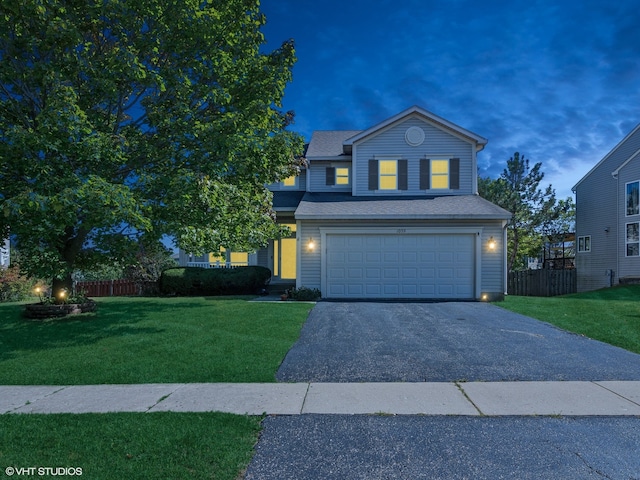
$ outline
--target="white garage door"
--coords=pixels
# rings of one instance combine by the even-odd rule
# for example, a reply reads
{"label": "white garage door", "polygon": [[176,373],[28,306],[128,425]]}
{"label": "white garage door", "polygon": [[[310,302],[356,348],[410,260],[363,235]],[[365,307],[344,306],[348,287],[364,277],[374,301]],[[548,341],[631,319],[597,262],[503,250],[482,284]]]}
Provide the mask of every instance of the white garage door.
{"label": "white garage door", "polygon": [[408,234],[404,235],[354,234],[327,234],[326,273],[326,296],[330,298],[423,298],[446,299],[474,299],[474,234]]}

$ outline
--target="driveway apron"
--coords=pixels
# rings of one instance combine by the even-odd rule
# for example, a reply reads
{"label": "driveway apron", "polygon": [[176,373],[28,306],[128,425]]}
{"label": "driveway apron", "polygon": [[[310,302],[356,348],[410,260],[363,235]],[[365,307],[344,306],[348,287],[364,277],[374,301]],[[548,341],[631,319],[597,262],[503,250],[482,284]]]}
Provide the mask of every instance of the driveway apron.
{"label": "driveway apron", "polygon": [[[266,417],[254,457],[245,474],[246,480],[411,479],[577,479],[591,478],[640,479],[640,417],[479,416],[305,415]],[[519,381],[616,380],[640,380],[640,355],[563,331],[550,325],[488,304],[472,303],[340,303],[321,302],[314,307],[297,342],[286,357],[276,376],[282,382],[407,382],[510,381],[515,388]]]}
{"label": "driveway apron", "polygon": [[640,355],[561,330],[549,324],[484,303],[457,302],[443,303],[397,303],[321,302],[315,306],[302,330],[300,338],[287,355],[276,375],[277,381],[290,382],[412,382],[497,381],[640,380]]}

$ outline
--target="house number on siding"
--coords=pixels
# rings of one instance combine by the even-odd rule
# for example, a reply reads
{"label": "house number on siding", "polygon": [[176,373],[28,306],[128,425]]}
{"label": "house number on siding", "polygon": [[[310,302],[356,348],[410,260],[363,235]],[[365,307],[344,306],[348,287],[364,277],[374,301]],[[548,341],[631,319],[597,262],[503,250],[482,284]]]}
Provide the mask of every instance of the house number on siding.
{"label": "house number on siding", "polygon": [[397,233],[399,234],[403,234],[406,233],[406,229],[402,228],[401,229],[397,229]]}

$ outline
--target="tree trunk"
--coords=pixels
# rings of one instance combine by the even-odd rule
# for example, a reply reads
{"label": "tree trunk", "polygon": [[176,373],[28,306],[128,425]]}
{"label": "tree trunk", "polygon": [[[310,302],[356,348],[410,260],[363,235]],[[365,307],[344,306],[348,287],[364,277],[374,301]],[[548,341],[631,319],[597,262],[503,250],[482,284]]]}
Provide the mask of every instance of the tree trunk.
{"label": "tree trunk", "polygon": [[64,303],[68,297],[72,294],[73,283],[71,273],[68,273],[65,277],[61,278],[54,278],[52,285],[52,294],[55,299],[56,303]]}
{"label": "tree trunk", "polygon": [[64,276],[53,279],[52,288],[52,294],[55,298],[57,303],[64,303],[65,299],[69,297],[72,293],[73,286],[72,273],[75,267],[77,257],[88,234],[88,230],[81,227],[76,230],[72,227],[68,227],[66,233],[66,239],[63,247],[61,251],[61,256],[67,266]]}

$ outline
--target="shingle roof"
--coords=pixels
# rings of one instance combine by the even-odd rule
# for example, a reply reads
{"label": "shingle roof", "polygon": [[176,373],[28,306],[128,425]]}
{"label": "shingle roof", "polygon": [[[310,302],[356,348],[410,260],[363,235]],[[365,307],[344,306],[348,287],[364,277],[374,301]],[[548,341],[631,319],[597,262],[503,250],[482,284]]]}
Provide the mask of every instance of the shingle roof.
{"label": "shingle roof", "polygon": [[360,133],[360,130],[342,130],[338,131],[314,131],[306,153],[306,157],[336,157],[344,155],[343,146],[344,141]]}
{"label": "shingle roof", "polygon": [[323,219],[329,220],[333,219],[337,220],[362,219],[370,220],[385,219],[509,219],[512,215],[505,210],[477,195],[448,196],[434,197],[355,197],[348,193],[306,193],[295,212],[295,219],[300,220]]}

